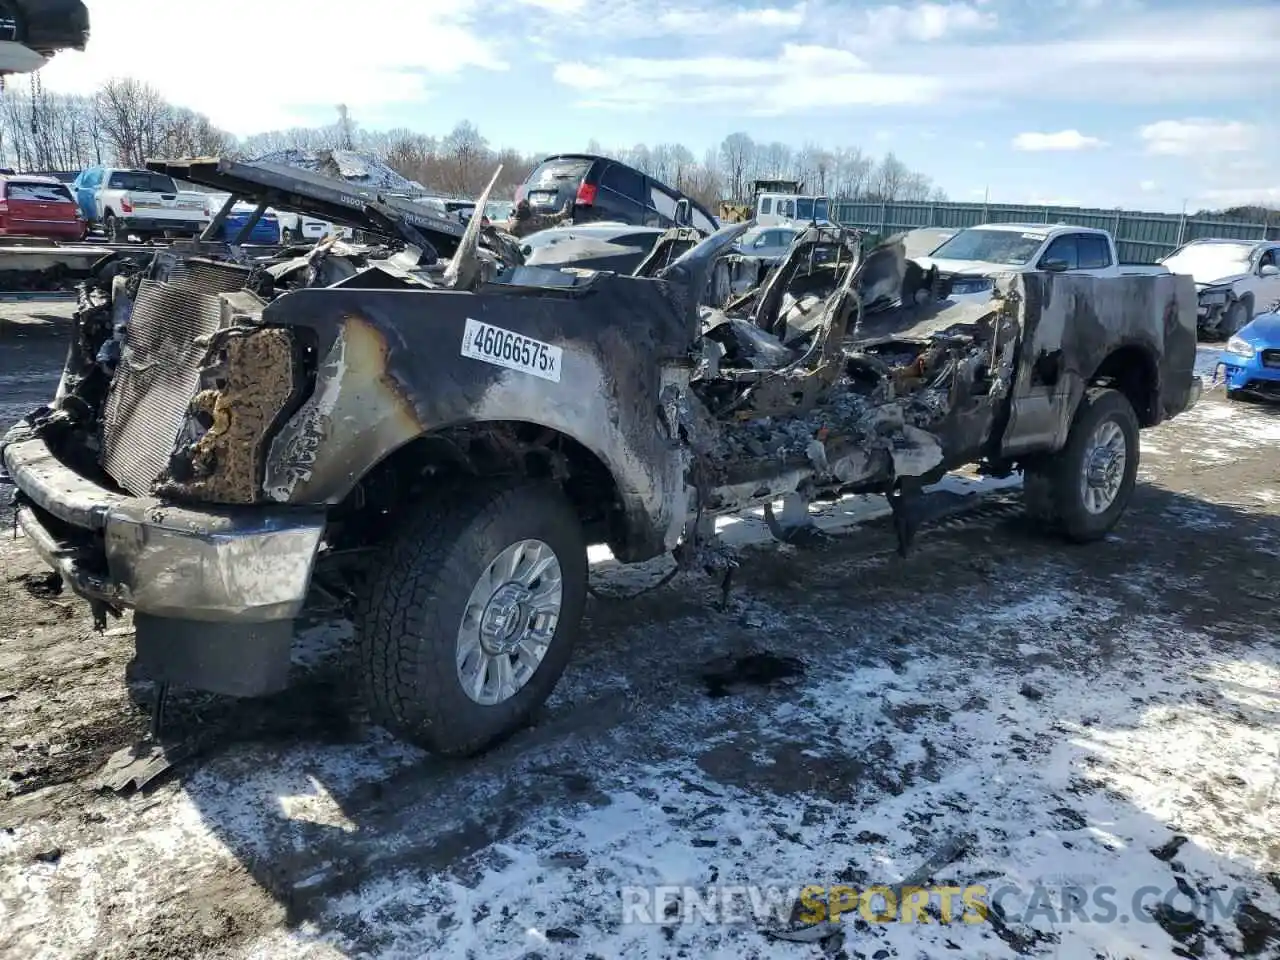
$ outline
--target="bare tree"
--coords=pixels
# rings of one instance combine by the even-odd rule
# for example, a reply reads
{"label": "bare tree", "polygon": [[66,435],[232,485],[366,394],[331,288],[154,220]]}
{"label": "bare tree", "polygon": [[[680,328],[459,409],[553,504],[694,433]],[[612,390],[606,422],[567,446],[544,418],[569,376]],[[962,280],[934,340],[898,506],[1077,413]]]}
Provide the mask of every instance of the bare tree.
{"label": "bare tree", "polygon": [[622,159],[630,165],[642,172],[647,174],[651,172],[652,160],[648,146],[644,144],[637,144],[629,150],[624,152]]}
{"label": "bare tree", "polygon": [[789,146],[777,140],[760,149],[757,173],[759,177],[772,179],[785,178],[791,174],[795,163],[792,150]]}
{"label": "bare tree", "polygon": [[882,160],[873,173],[871,180],[871,194],[876,199],[888,202],[899,199],[905,182],[910,174],[908,169],[891,151]]}
{"label": "bare tree", "polygon": [[[507,195],[524,181],[543,155],[527,155],[513,149],[493,149],[471,121],[461,121],[444,138],[409,129],[363,130],[344,105],[339,105],[336,121],[330,125],[263,132],[238,140],[215,126],[203,114],[167,103],[156,89],[131,77],[111,79],[92,98],[47,95],[33,78],[30,92],[11,88],[0,101],[0,152],[8,164],[24,169],[76,170],[92,164],[138,165],[151,156],[227,154],[252,158],[283,150],[315,151],[350,149],[376,157],[404,177],[443,193],[474,195],[488,179],[495,163],[504,167],[497,195]],[[804,182],[808,190],[836,197],[929,200],[946,199],[928,176],[910,170],[890,153],[878,165],[858,147],[825,148],[811,143],[797,149],[779,141],[758,145],[746,132],[735,132],[699,161],[685,145],[670,142],[611,150],[593,139],[587,146],[588,153],[617,157],[715,209],[722,199],[748,200],[752,178],[793,179]]]}
{"label": "bare tree", "polygon": [[912,202],[923,202],[929,200],[933,190],[932,180],[927,176],[918,172],[913,172],[906,175],[903,179],[897,195],[894,199]]}
{"label": "bare tree", "polygon": [[746,133],[738,132],[728,135],[721,144],[720,153],[732,200],[743,200],[746,195],[746,179],[756,162],[756,147],[754,142]]}
{"label": "bare tree", "polygon": [[127,166],[139,166],[147,157],[159,154],[165,138],[169,105],[155,88],[134,78],[110,79],[97,94],[97,107],[101,115],[101,126],[118,162]]}
{"label": "bare tree", "polygon": [[672,179],[668,182],[679,189],[683,189],[697,163],[692,154],[683,144],[669,144]]}
{"label": "bare tree", "polygon": [[458,123],[445,138],[442,145],[447,161],[442,170],[444,187],[450,192],[465,195],[480,189],[480,168],[489,151],[487,141],[470,121],[465,120]]}
{"label": "bare tree", "polygon": [[853,198],[861,198],[867,194],[870,177],[874,164],[871,158],[864,156],[860,148],[839,148],[835,153],[836,171],[836,183],[832,190],[836,195]]}

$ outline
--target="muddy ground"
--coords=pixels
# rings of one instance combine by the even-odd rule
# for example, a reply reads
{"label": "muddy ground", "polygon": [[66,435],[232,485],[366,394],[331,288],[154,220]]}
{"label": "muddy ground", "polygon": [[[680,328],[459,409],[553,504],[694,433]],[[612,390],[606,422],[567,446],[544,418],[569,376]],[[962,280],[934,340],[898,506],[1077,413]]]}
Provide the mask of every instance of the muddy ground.
{"label": "muddy ground", "polygon": [[[144,791],[121,794],[98,784],[102,763],[145,731],[148,685],[125,683],[132,642],[127,621],[95,635],[83,603],[49,593],[40,566],[21,539],[0,541],[0,956],[17,958],[570,957],[1271,957],[1280,955],[1280,655],[1275,636],[1280,577],[1280,409],[1227,403],[1211,393],[1193,413],[1145,435],[1140,485],[1127,518],[1105,543],[1075,548],[1045,537],[1021,519],[1016,489],[976,495],[962,515],[924,531],[911,558],[898,559],[886,519],[876,515],[816,547],[750,547],[727,611],[715,609],[716,584],[691,576],[631,602],[592,600],[578,650],[552,701],[530,729],[479,760],[441,763],[362,725],[347,703],[346,624],[316,611],[301,628],[294,688],[258,703],[176,693],[167,711],[166,742],[200,752]],[[626,924],[618,903],[624,886],[898,883],[930,859],[934,882],[1015,887],[1001,911],[978,923],[869,924],[851,915],[810,942],[794,940],[785,916],[722,924],[698,917]],[[5,404],[49,395],[62,347],[31,338],[16,352],[0,340]],[[1063,885],[1113,889],[1117,915],[1079,919],[1028,910],[1038,883],[1060,907]],[[1229,911],[1205,907],[1231,894]]]}

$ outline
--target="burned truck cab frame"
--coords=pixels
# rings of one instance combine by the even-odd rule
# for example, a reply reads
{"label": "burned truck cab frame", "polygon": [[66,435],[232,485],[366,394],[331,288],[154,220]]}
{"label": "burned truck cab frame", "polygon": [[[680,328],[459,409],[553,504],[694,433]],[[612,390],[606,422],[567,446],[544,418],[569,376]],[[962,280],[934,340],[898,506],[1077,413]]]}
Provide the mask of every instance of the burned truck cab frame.
{"label": "burned truck cab frame", "polygon": [[[1194,404],[1195,294],[1188,278],[1169,275],[1106,279],[1028,273],[1001,279],[989,303],[954,303],[943,278],[908,259],[898,238],[867,250],[856,232],[814,224],[753,291],[729,298],[718,270],[746,222],[707,237],[672,229],[633,274],[523,266],[517,247],[474,222],[456,230],[316,177],[222,160],[162,165],[170,174],[388,237],[388,246],[326,243],[252,263],[236,247],[204,241],[105,261],[85,288],[65,374],[54,403],[33,413],[4,440],[2,460],[18,489],[19,522],[43,557],[101,616],[133,608],[140,671],[156,679],[239,696],[272,692],[287,683],[292,624],[313,589],[348,601],[356,623],[359,681],[375,720],[438,753],[470,754],[511,733],[550,692],[566,664],[586,598],[586,544],[604,542],[625,563],[674,552],[683,566],[725,569],[711,533],[715,516],[785,500],[792,504],[866,491],[890,496],[906,547],[922,487],[966,462],[1025,472],[1031,506],[1075,540],[1098,539],[1120,519],[1137,473],[1136,432]],[[1114,447],[1093,444],[1100,424]],[[774,528],[786,537],[797,511]]]}

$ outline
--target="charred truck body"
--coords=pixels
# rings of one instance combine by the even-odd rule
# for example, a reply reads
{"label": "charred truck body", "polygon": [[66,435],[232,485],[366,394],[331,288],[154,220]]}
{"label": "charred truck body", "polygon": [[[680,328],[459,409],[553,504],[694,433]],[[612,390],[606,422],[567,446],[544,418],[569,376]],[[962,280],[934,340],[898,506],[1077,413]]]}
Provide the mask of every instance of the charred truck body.
{"label": "charred truck body", "polygon": [[789,507],[770,519],[781,537],[804,527],[806,501],[862,491],[889,495],[905,552],[923,487],[968,462],[998,473],[1023,470],[1029,506],[1073,540],[1099,539],[1120,519],[1136,479],[1139,431],[1194,404],[1196,294],[1190,278],[1172,275],[1104,279],[1034,273],[1006,277],[987,305],[953,303],[942,279],[907,259],[896,240],[862,254],[856,234],[811,226],[756,289],[715,303],[713,271],[746,223],[704,237],[688,229],[669,231],[633,275],[523,266],[517,245],[472,221],[464,233],[407,218],[374,197],[258,166],[211,160],[152,167],[276,208],[294,209],[392,239],[382,246],[322,245],[298,258],[246,263],[235,247],[205,241],[105,259],[85,289],[64,376],[53,403],[33,413],[5,439],[2,459],[16,488],[20,524],[42,556],[100,616],[134,608],[138,668],[158,680],[236,695],[264,694],[285,684],[293,622],[312,588],[351,599],[364,696],[374,717],[398,734],[443,754],[473,753],[510,733],[548,696],[565,667],[586,599],[586,544],[605,542],[624,563],[671,553],[703,568],[726,556],[710,546],[715,516],[783,499]]}

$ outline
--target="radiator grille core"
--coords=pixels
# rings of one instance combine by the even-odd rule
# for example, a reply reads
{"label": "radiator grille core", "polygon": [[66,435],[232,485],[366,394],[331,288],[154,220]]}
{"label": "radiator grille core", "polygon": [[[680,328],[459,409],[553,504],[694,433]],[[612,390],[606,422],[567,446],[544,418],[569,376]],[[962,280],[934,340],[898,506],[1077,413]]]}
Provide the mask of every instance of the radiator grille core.
{"label": "radiator grille core", "polygon": [[166,280],[170,285],[198,294],[213,295],[242,289],[252,273],[251,268],[229,263],[199,259],[179,259],[173,265]]}
{"label": "radiator grille core", "polygon": [[189,402],[199,387],[199,370],[208,344],[196,345],[195,340],[213,335],[221,324],[221,304],[216,294],[194,292],[189,275],[175,284],[142,281],[125,335],[121,360],[115,372],[103,413],[102,464],[107,473],[126,490],[138,496],[148,495],[154,482],[168,463]]}

